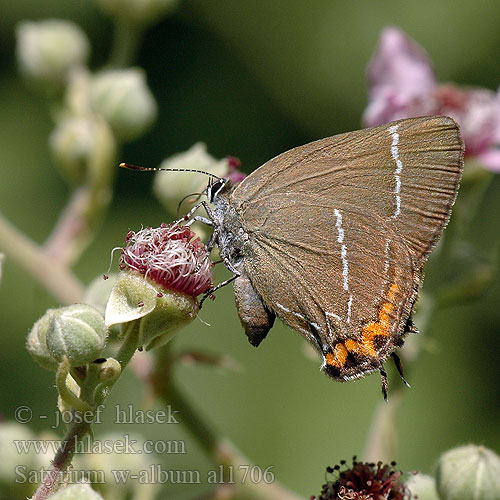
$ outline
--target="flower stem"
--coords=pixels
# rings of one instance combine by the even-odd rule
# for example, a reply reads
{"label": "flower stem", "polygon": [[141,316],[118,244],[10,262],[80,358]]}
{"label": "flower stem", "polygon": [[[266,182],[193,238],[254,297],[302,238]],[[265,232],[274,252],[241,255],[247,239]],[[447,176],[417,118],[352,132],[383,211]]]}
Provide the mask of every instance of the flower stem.
{"label": "flower stem", "polygon": [[62,400],[67,404],[80,411],[88,411],[92,410],[92,405],[81,399],[68,388],[67,383],[67,378],[70,371],[70,367],[67,358],[66,358],[59,364],[56,376],[56,384],[58,392]]}
{"label": "flower stem", "polygon": [[0,248],[5,252],[6,256],[16,262],[33,277],[44,286],[46,290],[64,304],[69,304],[82,301],[83,289],[81,284],[68,268],[58,261],[44,254],[41,248],[23,234],[16,228],[0,213]]}
{"label": "flower stem", "polygon": [[115,28],[113,42],[110,55],[107,66],[109,68],[124,68],[131,65],[135,59],[137,51],[141,41],[143,31],[138,25],[133,23],[122,17],[120,17],[115,19]]}
{"label": "flower stem", "polygon": [[[136,351],[138,346],[140,322],[138,319],[122,325],[125,329],[125,338],[116,356],[116,358],[120,364],[122,373]],[[94,404],[97,406],[103,403],[111,389],[120,377],[118,377],[103,384],[98,387],[95,395]]]}
{"label": "flower stem", "polygon": [[33,500],[44,500],[50,496],[64,479],[65,472],[70,463],[75,452],[76,444],[83,439],[90,430],[90,424],[85,422],[79,423],[72,423],[69,428],[67,433],[53,461],[49,471],[45,476],[43,483],[40,485],[32,499]]}

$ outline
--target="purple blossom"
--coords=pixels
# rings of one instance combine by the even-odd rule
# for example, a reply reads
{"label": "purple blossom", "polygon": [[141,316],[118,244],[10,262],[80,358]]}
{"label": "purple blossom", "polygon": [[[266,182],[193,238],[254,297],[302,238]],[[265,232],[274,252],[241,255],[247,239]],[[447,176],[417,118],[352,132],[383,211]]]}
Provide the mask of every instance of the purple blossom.
{"label": "purple blossom", "polygon": [[496,93],[488,89],[460,87],[454,84],[441,84],[437,82],[432,65],[424,49],[398,28],[388,27],[382,31],[379,44],[368,66],[369,92],[369,103],[363,115],[364,126],[376,126],[396,119],[432,115],[444,115],[452,117],[459,123],[466,147],[465,156],[476,156],[485,168],[500,172],[500,99],[500,92]]}

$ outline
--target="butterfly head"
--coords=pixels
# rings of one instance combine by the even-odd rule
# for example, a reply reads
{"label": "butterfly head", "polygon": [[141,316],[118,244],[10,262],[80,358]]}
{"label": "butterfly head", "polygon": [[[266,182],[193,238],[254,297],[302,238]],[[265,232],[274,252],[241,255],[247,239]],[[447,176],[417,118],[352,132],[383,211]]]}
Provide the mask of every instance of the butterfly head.
{"label": "butterfly head", "polygon": [[233,184],[230,179],[222,178],[216,178],[213,182],[211,181],[208,185],[206,189],[206,194],[209,202],[213,203],[220,194],[224,192],[228,192],[231,188]]}

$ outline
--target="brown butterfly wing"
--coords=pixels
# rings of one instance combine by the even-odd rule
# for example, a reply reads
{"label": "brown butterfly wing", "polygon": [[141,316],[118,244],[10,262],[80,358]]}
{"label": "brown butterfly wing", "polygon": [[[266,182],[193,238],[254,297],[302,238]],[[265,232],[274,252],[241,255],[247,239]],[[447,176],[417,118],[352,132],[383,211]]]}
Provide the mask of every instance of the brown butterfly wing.
{"label": "brown butterfly wing", "polygon": [[457,124],[451,118],[440,116],[401,120],[381,126],[343,134],[320,140],[288,151],[270,160],[254,172],[237,187],[233,194],[233,201],[243,208],[250,203],[257,203],[268,194],[289,193],[313,193],[335,201],[337,205],[352,202],[362,210],[371,211],[380,217],[401,236],[412,252],[415,261],[420,267],[424,264],[426,256],[438,240],[449,218],[456,195],[463,167],[463,144]]}
{"label": "brown butterfly wing", "polygon": [[[250,238],[245,248],[245,269],[254,287],[269,308],[288,325],[303,334],[323,355],[325,361],[324,370],[333,377],[344,380],[362,375],[380,367],[380,363],[394,348],[410,312],[418,288],[419,274],[414,267],[410,253],[402,240],[376,216],[360,212],[356,207],[346,204],[340,209],[330,201],[316,195],[287,194],[267,196],[261,208],[253,204],[244,212],[245,228]],[[349,347],[349,359],[342,360],[344,345]],[[382,319],[381,312],[385,306],[387,316]]]}
{"label": "brown butterfly wing", "polygon": [[232,202],[249,237],[245,250],[245,269],[255,288],[269,307],[286,323],[306,336],[324,355],[323,369],[333,378],[348,379],[377,368],[398,343],[416,297],[426,256],[435,244],[447,222],[456,196],[463,165],[463,145],[456,122],[446,117],[427,117],[394,122],[383,126],[335,136],[293,149],[269,161],[244,180],[232,193]]}

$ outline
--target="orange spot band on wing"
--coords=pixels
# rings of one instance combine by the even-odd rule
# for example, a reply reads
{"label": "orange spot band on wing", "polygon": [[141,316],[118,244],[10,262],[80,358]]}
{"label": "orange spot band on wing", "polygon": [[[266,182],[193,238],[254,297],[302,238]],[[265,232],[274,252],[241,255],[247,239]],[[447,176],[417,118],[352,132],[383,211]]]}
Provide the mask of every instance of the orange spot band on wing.
{"label": "orange spot band on wing", "polygon": [[346,347],[341,343],[336,343],[333,353],[328,353],[325,358],[327,364],[339,368],[345,365],[348,353]]}
{"label": "orange spot band on wing", "polygon": [[333,353],[328,353],[325,357],[327,364],[334,367],[340,368],[344,366],[347,359],[348,353],[360,353],[374,358],[377,354],[375,347],[374,341],[377,336],[387,337],[391,334],[389,332],[390,324],[390,315],[394,309],[394,304],[392,303],[399,288],[397,284],[392,284],[388,293],[388,301],[383,303],[379,311],[379,320],[375,322],[371,322],[362,329],[362,339],[358,341],[352,339],[348,339],[335,345]]}
{"label": "orange spot band on wing", "polygon": [[390,335],[389,331],[390,325],[390,315],[394,309],[394,304],[391,302],[395,300],[395,295],[399,288],[397,284],[392,284],[388,293],[388,302],[383,303],[379,311],[379,322],[371,322],[362,329],[363,337],[362,342],[368,354],[375,356],[374,339],[378,336],[384,336],[386,337]]}

